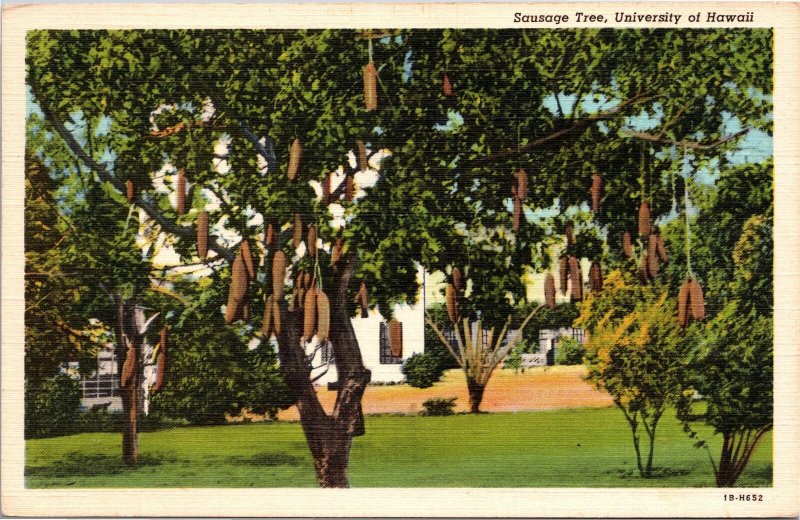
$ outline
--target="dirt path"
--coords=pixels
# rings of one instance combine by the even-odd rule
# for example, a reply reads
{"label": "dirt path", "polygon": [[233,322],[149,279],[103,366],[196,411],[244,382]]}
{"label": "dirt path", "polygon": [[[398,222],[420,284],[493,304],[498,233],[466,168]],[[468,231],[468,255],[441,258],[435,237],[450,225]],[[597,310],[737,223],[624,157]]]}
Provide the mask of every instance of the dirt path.
{"label": "dirt path", "polygon": [[[610,397],[583,380],[585,368],[581,366],[557,366],[553,367],[539,367],[516,374],[511,370],[497,370],[490,380],[485,393],[481,409],[488,412],[507,411],[540,410],[577,407],[604,407],[612,404]],[[449,370],[438,384],[426,389],[417,389],[404,384],[385,386],[367,386],[363,400],[364,412],[368,414],[385,413],[415,414],[422,410],[422,402],[434,397],[457,397],[456,411],[466,411],[468,403],[467,389],[463,373],[459,370]],[[321,387],[318,391],[321,402],[327,411],[332,411],[336,393]],[[297,408],[293,407],[279,413],[280,420],[298,420]]]}

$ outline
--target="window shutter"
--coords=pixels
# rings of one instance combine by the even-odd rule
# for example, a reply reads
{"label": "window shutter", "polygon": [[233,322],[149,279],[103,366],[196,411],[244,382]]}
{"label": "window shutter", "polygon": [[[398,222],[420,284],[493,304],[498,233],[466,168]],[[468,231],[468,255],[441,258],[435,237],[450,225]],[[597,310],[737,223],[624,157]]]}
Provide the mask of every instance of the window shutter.
{"label": "window shutter", "polygon": [[395,319],[392,319],[389,323],[389,329],[390,349],[392,357],[401,358],[403,353],[402,324],[402,323]]}

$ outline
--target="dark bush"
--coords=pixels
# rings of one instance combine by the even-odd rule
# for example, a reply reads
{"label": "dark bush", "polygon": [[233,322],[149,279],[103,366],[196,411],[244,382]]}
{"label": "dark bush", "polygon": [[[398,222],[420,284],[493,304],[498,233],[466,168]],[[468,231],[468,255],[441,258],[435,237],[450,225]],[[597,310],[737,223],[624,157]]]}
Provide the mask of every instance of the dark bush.
{"label": "dark bush", "polygon": [[79,382],[66,375],[57,375],[42,382],[38,385],[33,385],[26,381],[25,390],[25,437],[30,438],[69,435],[77,430],[79,421],[81,402],[81,394]]}
{"label": "dark bush", "polygon": [[434,398],[424,401],[422,406],[426,409],[420,413],[420,415],[427,416],[445,416],[454,415],[455,402],[458,397],[453,397],[449,398]]}
{"label": "dark bush", "polygon": [[411,386],[418,388],[428,388],[440,380],[444,370],[439,356],[428,352],[414,354],[406,360],[402,366],[401,370],[406,378],[406,382]]}

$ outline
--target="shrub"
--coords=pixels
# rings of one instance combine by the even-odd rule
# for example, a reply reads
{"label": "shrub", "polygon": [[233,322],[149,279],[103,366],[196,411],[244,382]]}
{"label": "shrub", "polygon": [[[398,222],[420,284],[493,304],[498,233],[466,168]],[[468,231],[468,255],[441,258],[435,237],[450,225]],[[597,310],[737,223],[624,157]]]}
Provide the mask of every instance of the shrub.
{"label": "shrub", "polygon": [[124,422],[121,412],[110,412],[106,409],[90,409],[80,414],[78,424],[78,430],[85,433],[98,432],[121,432],[124,426]]}
{"label": "shrub", "polygon": [[584,346],[577,340],[573,338],[565,336],[563,336],[558,340],[558,344],[556,350],[556,363],[562,365],[574,365],[581,364],[586,353]]}
{"label": "shrub", "polygon": [[246,409],[253,413],[275,417],[278,410],[290,406],[293,400],[276,363],[276,356],[269,344],[265,344],[254,350],[248,350],[246,342],[231,328],[221,327],[187,327],[173,330],[173,344],[182,346],[172,350],[172,357],[163,391],[151,397],[150,413],[159,418],[162,423],[167,419],[185,420],[192,424],[225,424],[227,415],[236,416]]}
{"label": "shrub", "polygon": [[25,438],[61,436],[74,433],[78,426],[81,403],[81,394],[79,382],[66,375],[58,375],[43,381],[40,385],[34,385],[26,381],[25,390]]}
{"label": "shrub", "polygon": [[425,410],[419,413],[424,416],[445,416],[454,415],[455,402],[458,397],[451,397],[449,398],[433,398],[422,403]]}
{"label": "shrub", "polygon": [[402,366],[401,371],[405,375],[407,383],[411,386],[418,388],[428,388],[440,380],[444,370],[440,358],[432,353],[417,353],[408,358]]}

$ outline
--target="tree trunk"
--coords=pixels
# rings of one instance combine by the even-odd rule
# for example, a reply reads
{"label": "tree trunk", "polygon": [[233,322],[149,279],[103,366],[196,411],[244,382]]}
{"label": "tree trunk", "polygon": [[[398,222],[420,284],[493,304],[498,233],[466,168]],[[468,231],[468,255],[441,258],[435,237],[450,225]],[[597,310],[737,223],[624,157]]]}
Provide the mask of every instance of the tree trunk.
{"label": "tree trunk", "polygon": [[733,466],[732,461],[732,448],[735,437],[734,433],[723,433],[723,444],[717,471],[716,480],[716,487],[732,487],[736,480],[732,478],[732,470]]}
{"label": "tree trunk", "polygon": [[139,446],[138,437],[139,400],[139,387],[140,383],[138,371],[137,369],[129,385],[121,391],[123,410],[123,415],[125,423],[122,435],[122,455],[125,463],[131,465],[136,465],[138,458],[138,450]]}
{"label": "tree trunk", "polygon": [[311,450],[314,461],[314,465],[319,486],[325,488],[344,488],[349,487],[349,456],[352,443],[351,437],[345,429],[338,427],[332,418],[327,417],[322,420],[322,427],[314,427],[308,428],[304,425],[308,444]]}
{"label": "tree trunk", "polygon": [[300,338],[303,321],[302,310],[290,311],[285,301],[279,303],[283,326],[278,339],[281,371],[296,400],[302,427],[313,458],[318,482],[321,487],[349,487],[348,465],[353,436],[364,435],[364,423],[361,402],[365,388],[371,377],[371,372],[364,367],[358,344],[348,311],[348,286],[355,268],[355,257],[350,253],[343,256],[334,275],[326,280],[329,284],[325,288],[330,300],[331,315],[329,340],[332,344],[339,382],[335,406],[330,415],[322,408],[311,380],[311,373]]}
{"label": "tree trunk", "polygon": [[653,421],[650,427],[647,427],[646,418],[642,419],[647,432],[649,440],[649,446],[647,462],[646,461],[644,476],[649,477],[652,475],[655,439],[657,427],[662,412],[656,412],[653,417]]}
{"label": "tree trunk", "polygon": [[134,361],[133,373],[126,387],[121,389],[121,397],[123,408],[124,427],[122,434],[122,458],[126,464],[133,465],[137,464],[139,447],[138,430],[138,421],[143,403],[142,389],[143,375],[143,367],[141,357],[145,344],[145,331],[146,325],[143,309],[130,300],[125,300],[118,295],[114,295],[115,315],[116,353],[118,370],[118,374],[122,374],[125,360],[129,351],[128,346],[132,345]]}
{"label": "tree trunk", "polygon": [[467,382],[469,397],[470,413],[480,413],[479,409],[483,398],[485,387],[487,385],[478,383],[468,375],[467,378]]}

